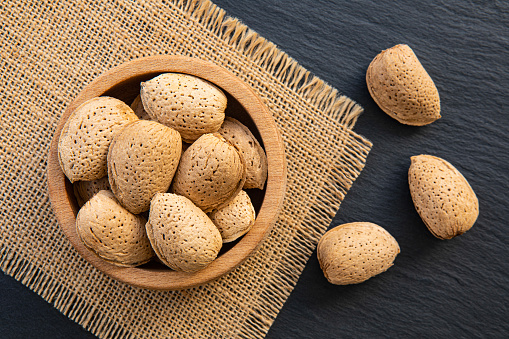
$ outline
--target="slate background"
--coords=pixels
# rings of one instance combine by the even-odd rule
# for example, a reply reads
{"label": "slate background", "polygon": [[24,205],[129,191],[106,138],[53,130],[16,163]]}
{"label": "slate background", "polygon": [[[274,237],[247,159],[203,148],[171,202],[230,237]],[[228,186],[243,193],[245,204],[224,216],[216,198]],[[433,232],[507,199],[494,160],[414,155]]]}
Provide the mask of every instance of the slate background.
{"label": "slate background", "polygon": [[[372,221],[384,227],[399,241],[401,252],[390,271],[359,285],[341,287],[329,284],[322,275],[315,253],[310,259],[297,285],[268,334],[268,339],[285,338],[509,338],[509,206],[509,111],[509,3],[505,1],[418,1],[404,0],[396,1],[236,0],[216,0],[215,3],[284,50],[306,68],[366,108],[354,130],[375,143],[365,168],[347,196],[330,227],[353,221]],[[413,207],[407,184],[408,157],[423,153],[440,156],[454,164],[466,177],[477,194],[480,202],[480,215],[474,227],[463,235],[447,242],[435,239],[427,230]],[[443,118],[425,128],[404,126],[384,114],[370,97],[365,84],[365,71],[373,57],[381,51],[399,43],[409,44],[435,82],[440,94]],[[0,273],[0,338],[94,338],[91,334],[61,314],[41,298],[8,276]]]}

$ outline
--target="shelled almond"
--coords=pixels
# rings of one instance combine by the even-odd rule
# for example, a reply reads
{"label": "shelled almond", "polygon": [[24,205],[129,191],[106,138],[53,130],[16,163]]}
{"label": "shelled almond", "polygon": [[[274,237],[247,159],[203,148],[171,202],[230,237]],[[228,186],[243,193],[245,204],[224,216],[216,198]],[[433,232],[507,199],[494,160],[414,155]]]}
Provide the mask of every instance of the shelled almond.
{"label": "shelled almond", "polygon": [[218,132],[222,136],[231,143],[236,146],[246,161],[246,179],[243,188],[247,189],[252,188],[256,188],[263,189],[267,178],[267,159],[264,150],[248,128],[236,119],[230,117],[226,117],[224,122]]}
{"label": "shelled almond", "polygon": [[141,99],[145,110],[151,118],[180,132],[185,142],[192,142],[204,134],[217,132],[221,126],[225,117],[225,110],[227,103],[227,99],[224,93],[219,88],[207,81],[190,75],[174,73],[165,73],[141,84]]}
{"label": "shelled almond", "polygon": [[429,124],[440,118],[440,100],[438,91],[433,81],[422,65],[413,51],[408,45],[400,44],[379,53],[369,65],[366,75],[367,86],[370,94],[379,107],[387,114],[401,123],[409,125],[420,126]]}
{"label": "shelled almond", "polygon": [[385,229],[375,224],[367,222],[356,222],[340,225],[326,232],[318,243],[317,252],[319,263],[327,280],[333,284],[340,285],[357,284],[365,281],[385,271],[391,267],[400,250],[398,243]]}
{"label": "shelled almond", "polygon": [[220,232],[224,243],[231,242],[237,239],[249,231],[255,222],[256,216],[255,210],[252,204],[249,195],[243,190],[236,195],[236,197],[225,206],[212,212],[209,215],[213,223],[216,225]]}
{"label": "shelled almond", "polygon": [[207,213],[224,205],[234,198],[241,190],[245,181],[245,161],[236,148],[218,134],[205,134],[193,143],[183,154],[172,185],[173,192],[188,198],[195,204]]}
{"label": "shelled almond", "polygon": [[76,218],[77,233],[87,248],[93,251],[101,258],[117,266],[132,267],[143,264],[151,260],[154,254],[146,234],[145,227],[146,221],[144,217],[133,214],[120,205],[111,191],[102,190],[91,198],[80,210]]}
{"label": "shelled almond", "polygon": [[60,135],[58,147],[59,162],[64,173],[71,182],[80,181],[88,181],[103,178],[107,173],[107,157],[109,146],[115,134],[125,125],[138,119],[130,107],[121,101],[111,97],[97,97],[89,100],[80,105],[71,115],[64,126]]}
{"label": "shelled almond", "polygon": [[73,183],[73,190],[79,206],[81,207],[97,193],[102,190],[110,190],[110,188],[107,175],[99,179],[88,181],[77,181]]}
{"label": "shelled almond", "polygon": [[439,239],[449,239],[462,234],[470,229],[477,219],[479,212],[479,205],[477,197],[472,188],[464,177],[452,164],[441,158],[429,155],[411,156],[411,165],[408,172],[408,178],[410,191],[416,210],[431,233]]}
{"label": "shelled almond", "polygon": [[111,189],[120,202],[131,212],[137,214],[148,210],[153,196],[157,193],[163,193],[168,190],[176,170],[181,155],[182,145],[180,134],[172,128],[163,125],[157,122],[140,120],[131,123],[114,136],[110,146],[107,160],[109,181]]}
{"label": "shelled almond", "polygon": [[159,194],[152,199],[149,218],[146,227],[148,236],[157,256],[165,264],[176,271],[194,272],[207,266],[216,258],[222,246],[221,236],[217,228],[203,211],[190,200],[185,197],[169,193]]}

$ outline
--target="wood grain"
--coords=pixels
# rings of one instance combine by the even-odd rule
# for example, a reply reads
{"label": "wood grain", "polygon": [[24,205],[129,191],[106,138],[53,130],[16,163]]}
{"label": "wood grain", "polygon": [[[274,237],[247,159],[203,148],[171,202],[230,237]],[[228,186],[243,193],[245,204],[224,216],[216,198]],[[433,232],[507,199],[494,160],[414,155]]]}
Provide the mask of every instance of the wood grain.
{"label": "wood grain", "polygon": [[[273,226],[282,207],[286,185],[286,166],[283,143],[272,116],[261,100],[250,87],[230,72],[215,64],[203,60],[181,56],[161,55],[137,59],[123,64],[104,73],[83,89],[67,108],[58,125],[50,147],[47,171],[49,193],[53,210],[64,233],[79,254],[98,269],[108,275],[125,283],[144,288],[163,290],[174,290],[185,289],[201,285],[216,279],[229,272],[246,260],[261,244]],[[226,114],[235,117],[249,127],[265,149],[268,161],[268,175],[266,187],[263,191],[257,190],[249,190],[258,213],[254,227],[237,242],[225,247],[216,260],[203,270],[195,273],[176,272],[156,262],[134,268],[121,268],[108,263],[97,256],[83,245],[76,232],[75,222],[78,206],[74,196],[71,183],[65,178],[58,161],[58,139],[64,124],[74,110],[82,103],[91,98],[104,95],[113,96],[130,104],[138,94],[141,82],[165,72],[175,72],[193,75],[210,81],[225,91],[229,100]]]}

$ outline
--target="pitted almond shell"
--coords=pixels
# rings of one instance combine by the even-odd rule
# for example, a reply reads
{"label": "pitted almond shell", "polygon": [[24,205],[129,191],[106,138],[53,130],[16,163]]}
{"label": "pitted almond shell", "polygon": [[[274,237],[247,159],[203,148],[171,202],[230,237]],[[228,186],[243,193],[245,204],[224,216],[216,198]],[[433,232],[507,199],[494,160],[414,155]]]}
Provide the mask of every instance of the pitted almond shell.
{"label": "pitted almond shell", "polygon": [[132,267],[140,265],[150,261],[154,254],[145,231],[145,226],[146,220],[142,216],[134,215],[121,206],[115,198],[111,191],[102,190],[95,195],[80,209],[76,218],[76,224],[77,232],[84,245],[106,261],[115,265],[125,267]]}
{"label": "pitted almond shell", "polygon": [[264,150],[248,128],[237,120],[230,117],[226,117],[218,133],[238,148],[243,156],[246,163],[246,181],[243,187],[245,189],[254,188],[263,189],[267,178],[267,158]]}
{"label": "pitted almond shell", "polygon": [[172,185],[172,189],[174,193],[187,197],[197,206],[206,212],[223,207],[238,194],[242,188],[244,184],[246,176],[244,159],[235,147],[218,134],[214,134],[206,134],[202,136],[197,140],[183,153]]}
{"label": "pitted almond shell", "polygon": [[141,83],[141,99],[146,112],[155,120],[176,130],[181,133],[182,139],[186,142],[191,142],[197,139],[203,134],[217,132],[224,120],[227,101],[225,94],[217,87],[208,81],[190,75],[175,73],[164,73],[146,82]]}
{"label": "pitted almond shell", "polygon": [[320,266],[325,276],[330,283],[338,285],[344,285],[361,283],[376,275],[380,274],[390,268],[400,251],[397,241],[383,228],[373,223],[365,222],[355,222],[340,225],[326,232],[319,242],[317,249],[317,254]]}
{"label": "pitted almond shell", "polygon": [[153,119],[152,119],[148,113],[145,110],[142,103],[140,94],[138,95],[131,104],[131,108],[140,120],[152,120],[157,121]]}
{"label": "pitted almond shell", "polygon": [[250,198],[246,192],[242,190],[238,195],[225,206],[218,210],[213,211],[209,215],[212,222],[216,225],[220,232],[224,243],[226,243],[234,241],[245,234],[251,229],[255,222],[256,216],[255,211]]}
{"label": "pitted almond shell", "polygon": [[410,192],[416,209],[426,226],[434,236],[440,239],[450,239],[467,231],[474,225],[479,213],[479,205],[478,200],[473,190],[465,178],[452,164],[441,158],[429,155],[411,156],[411,164],[408,174]]}
{"label": "pitted almond shell", "polygon": [[111,189],[121,204],[132,213],[136,214],[149,210],[150,202],[154,194],[168,191],[181,155],[182,143],[179,133],[173,129],[153,121],[139,120],[125,126],[113,139],[108,154],[108,176]]}
{"label": "pitted almond shell", "polygon": [[221,236],[217,228],[205,213],[187,198],[170,193],[159,193],[154,196],[151,203],[149,219],[146,225],[147,234],[154,250],[161,262],[176,271],[195,272],[208,266],[217,256],[222,246]]}
{"label": "pitted almond shell", "polygon": [[88,181],[102,178],[107,175],[107,155],[109,146],[114,135],[128,123],[138,119],[129,106],[117,99],[110,97],[97,97],[87,101],[78,107],[70,116],[64,126],[59,138],[58,147],[58,157],[63,172],[71,182],[80,181]]}
{"label": "pitted almond shell", "polygon": [[80,207],[82,206],[96,194],[102,190],[110,190],[110,188],[107,175],[105,177],[98,179],[90,181],[78,181],[73,183],[73,188],[75,196]]}
{"label": "pitted almond shell", "polygon": [[422,65],[413,51],[408,45],[400,44],[379,53],[369,65],[366,76],[367,87],[373,99],[384,112],[401,123],[410,125],[419,126],[429,124],[440,118],[440,100],[438,91],[433,81]]}

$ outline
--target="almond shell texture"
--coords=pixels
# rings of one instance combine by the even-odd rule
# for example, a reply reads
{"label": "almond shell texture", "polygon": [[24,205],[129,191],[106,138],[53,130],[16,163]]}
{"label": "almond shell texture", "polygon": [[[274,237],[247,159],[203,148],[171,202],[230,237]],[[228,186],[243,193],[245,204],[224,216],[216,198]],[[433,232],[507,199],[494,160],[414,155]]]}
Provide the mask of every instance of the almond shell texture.
{"label": "almond shell texture", "polygon": [[179,133],[173,129],[154,121],[138,120],[128,125],[119,133],[114,138],[111,144],[108,155],[108,176],[111,189],[121,204],[131,212],[136,214],[149,210],[150,202],[154,194],[168,191],[181,155],[182,143]]}
{"label": "almond shell texture", "polygon": [[165,73],[141,84],[141,99],[146,112],[155,120],[176,130],[181,133],[182,139],[186,142],[191,142],[197,139],[203,134],[217,132],[223,123],[227,101],[225,94],[217,87],[208,81],[190,75],[175,73]]}
{"label": "almond shell texture", "polygon": [[218,134],[206,134],[202,136],[191,145],[182,155],[172,186],[173,192],[186,197],[203,210],[207,212],[220,208],[225,205],[239,193],[243,186],[246,178],[245,163],[243,158],[235,146],[231,144]]}
{"label": "almond shell texture", "polygon": [[361,283],[376,275],[380,274],[392,266],[394,261],[400,250],[398,243],[385,229],[375,224],[367,222],[356,222],[340,225],[326,232],[320,240],[317,249],[317,254],[320,266],[325,276],[330,283],[338,285],[344,285]]}
{"label": "almond shell texture", "polygon": [[217,228],[205,213],[187,198],[170,193],[159,193],[154,196],[151,203],[149,219],[146,225],[147,233],[155,253],[161,262],[176,271],[195,272],[208,266],[217,256],[222,246],[221,236]]}
{"label": "almond shell texture", "polygon": [[249,196],[243,189],[239,194],[225,206],[218,210],[213,211],[209,215],[212,222],[216,225],[220,232],[224,243],[226,243],[234,241],[245,234],[251,229],[255,222],[256,216],[255,211]]}
{"label": "almond shell texture", "polygon": [[107,176],[99,179],[88,181],[78,181],[73,183],[73,188],[75,196],[80,207],[82,206],[96,194],[102,190],[110,190],[109,182]]}
{"label": "almond shell texture", "polygon": [[473,190],[465,178],[452,164],[441,158],[429,155],[420,155],[411,157],[411,165],[408,172],[408,178],[410,191],[415,207],[421,218],[431,233],[439,239],[450,239],[467,231],[473,226],[479,214],[479,205],[477,197]]}
{"label": "almond shell texture", "polygon": [[80,181],[88,181],[102,178],[107,175],[107,155],[109,146],[114,135],[128,123],[138,119],[130,107],[120,100],[110,97],[96,97],[85,102],[72,112],[65,124],[60,135],[58,145],[58,157],[63,172],[71,182]]}
{"label": "almond shell texture", "polygon": [[111,191],[102,190],[91,198],[79,211],[76,220],[76,224],[77,232],[84,245],[106,261],[121,267],[132,267],[140,265],[150,261],[154,254],[145,230],[146,219],[141,216],[132,214],[120,205]]}
{"label": "almond shell texture", "polygon": [[433,81],[422,65],[413,51],[408,45],[400,44],[379,53],[369,65],[366,76],[367,87],[373,99],[384,112],[401,123],[410,125],[419,126],[430,124],[440,118],[440,100],[438,91]]}
{"label": "almond shell texture", "polygon": [[138,95],[134,100],[131,105],[130,107],[140,120],[153,120],[150,116],[146,111],[143,106],[140,95]]}
{"label": "almond shell texture", "polygon": [[246,180],[243,187],[245,189],[256,188],[263,189],[267,178],[267,158],[264,150],[248,128],[237,120],[227,116],[218,132],[220,134],[231,143],[235,145],[240,151],[243,156],[246,163]]}

